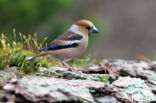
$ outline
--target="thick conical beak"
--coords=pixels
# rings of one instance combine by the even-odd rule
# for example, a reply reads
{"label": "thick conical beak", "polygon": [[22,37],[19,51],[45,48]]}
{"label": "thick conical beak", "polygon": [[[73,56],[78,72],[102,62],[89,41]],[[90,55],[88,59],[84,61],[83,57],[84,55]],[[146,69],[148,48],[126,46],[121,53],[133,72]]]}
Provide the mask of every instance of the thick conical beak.
{"label": "thick conical beak", "polygon": [[92,27],[90,30],[90,33],[99,33],[99,31],[96,27]]}

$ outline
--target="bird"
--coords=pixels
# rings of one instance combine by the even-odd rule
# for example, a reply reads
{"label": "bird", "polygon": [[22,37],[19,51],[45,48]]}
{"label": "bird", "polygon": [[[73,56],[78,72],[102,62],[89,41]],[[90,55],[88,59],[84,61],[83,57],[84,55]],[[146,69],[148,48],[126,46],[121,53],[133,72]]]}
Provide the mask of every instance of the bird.
{"label": "bird", "polygon": [[36,51],[36,54],[26,59],[31,60],[41,56],[45,56],[52,57],[56,58],[60,60],[64,66],[70,68],[70,66],[66,63],[69,61],[82,55],[86,50],[88,46],[89,38],[90,34],[100,33],[99,32],[99,31],[94,25],[91,21],[87,20],[80,20],[76,22],[70,27],[70,28],[61,35],[46,46]]}

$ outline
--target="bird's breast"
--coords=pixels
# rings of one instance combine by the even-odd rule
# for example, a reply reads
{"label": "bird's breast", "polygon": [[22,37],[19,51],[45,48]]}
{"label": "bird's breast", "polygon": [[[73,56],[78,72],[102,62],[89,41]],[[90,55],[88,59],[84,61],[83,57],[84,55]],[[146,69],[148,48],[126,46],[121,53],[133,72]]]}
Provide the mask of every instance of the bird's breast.
{"label": "bird's breast", "polygon": [[82,53],[87,49],[88,45],[88,38],[83,38],[80,43],[78,47],[77,48],[76,47],[77,51],[82,51]]}
{"label": "bird's breast", "polygon": [[83,38],[82,40],[81,38],[80,44],[76,47],[64,49],[57,50],[53,50],[51,54],[55,57],[62,60],[71,59],[78,57],[84,53],[87,48],[88,44],[88,38]]}

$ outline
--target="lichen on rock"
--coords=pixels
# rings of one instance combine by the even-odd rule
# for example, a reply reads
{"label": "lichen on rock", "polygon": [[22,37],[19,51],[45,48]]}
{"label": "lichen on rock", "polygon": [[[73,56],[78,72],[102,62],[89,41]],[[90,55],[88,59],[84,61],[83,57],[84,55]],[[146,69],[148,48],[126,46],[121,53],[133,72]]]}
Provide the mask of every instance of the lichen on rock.
{"label": "lichen on rock", "polygon": [[[26,78],[20,79],[17,83],[13,84],[6,84],[3,88],[6,90],[14,91],[16,93],[14,94],[22,95],[22,96],[30,101],[37,102],[45,101],[49,102],[53,102],[72,101],[78,102],[79,101],[83,103],[90,103],[94,102],[94,99],[91,94],[89,88],[101,88],[105,86],[106,85],[102,82],[89,80],[70,80],[53,78],[41,77],[34,77],[32,78]],[[20,88],[20,92],[19,90]],[[31,98],[30,96],[31,94]]]}
{"label": "lichen on rock", "polygon": [[61,67],[40,68],[36,74],[32,76],[19,79],[15,79],[7,80],[8,82],[0,81],[0,93],[4,93],[0,99],[1,101],[6,100],[9,102],[13,100],[15,101],[13,103],[29,102],[32,103],[41,102],[56,103],[54,102],[65,103],[103,103],[107,102],[114,103],[147,103],[151,102],[156,103],[156,73],[154,67],[151,66],[156,64],[143,62],[124,60],[115,59],[115,60],[109,59],[107,60],[103,60],[100,64],[96,64],[88,66],[87,68],[81,69],[78,71],[69,71],[65,68]]}
{"label": "lichen on rock", "polygon": [[123,99],[128,99],[126,100],[131,101],[141,103],[153,101],[156,101],[156,97],[152,92],[145,82],[139,78],[132,78],[128,76],[129,77],[119,77],[119,79],[113,82],[112,85],[114,89],[116,92],[115,96],[118,98]]}

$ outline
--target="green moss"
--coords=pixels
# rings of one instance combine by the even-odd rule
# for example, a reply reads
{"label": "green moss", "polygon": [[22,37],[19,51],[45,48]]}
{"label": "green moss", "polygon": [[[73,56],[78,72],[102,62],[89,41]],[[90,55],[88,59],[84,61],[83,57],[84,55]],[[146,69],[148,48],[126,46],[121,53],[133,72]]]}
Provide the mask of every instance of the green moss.
{"label": "green moss", "polygon": [[28,36],[23,35],[19,33],[19,35],[18,35],[21,39],[20,41],[16,41],[16,38],[17,36],[14,30],[15,39],[11,44],[9,38],[8,38],[3,34],[0,35],[0,43],[2,48],[0,48],[1,53],[0,56],[0,70],[1,70],[7,67],[12,66],[17,66],[20,74],[32,74],[38,71],[38,68],[42,67],[46,67],[47,68],[53,66],[60,66],[60,62],[54,59],[49,59],[45,57],[41,57],[34,60],[29,61],[29,60],[25,59],[35,54],[32,52],[35,51],[40,48],[41,48],[44,43],[44,41],[47,39],[43,39],[42,45],[37,42],[37,38],[36,35],[32,36],[28,35]]}
{"label": "green moss", "polygon": [[104,73],[100,81],[107,83],[109,82],[108,78]]}
{"label": "green moss", "polygon": [[98,64],[101,62],[99,60],[95,59],[91,59],[91,56],[89,55],[84,55],[86,56],[81,56],[83,57],[73,59],[70,63],[71,66],[74,67],[78,68],[87,66],[93,64]]}
{"label": "green moss", "polygon": [[62,70],[58,67],[54,67],[46,69],[44,68],[40,68],[40,72],[36,74],[38,74],[38,76],[46,76],[44,75],[50,76],[54,74],[56,76],[58,76],[62,78],[69,79],[75,79],[90,80],[101,81],[107,83],[111,83],[117,79],[117,77],[112,75],[104,74],[106,75],[102,74],[88,74],[80,72],[76,71],[78,72],[74,72],[66,70]]}

